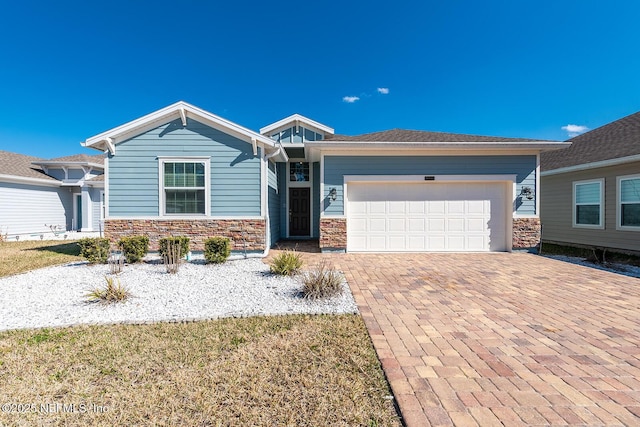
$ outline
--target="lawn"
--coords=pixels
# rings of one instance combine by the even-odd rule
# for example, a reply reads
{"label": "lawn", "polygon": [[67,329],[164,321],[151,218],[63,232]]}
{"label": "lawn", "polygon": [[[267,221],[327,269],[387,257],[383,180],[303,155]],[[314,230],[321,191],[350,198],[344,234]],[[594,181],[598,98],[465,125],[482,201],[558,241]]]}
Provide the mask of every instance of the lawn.
{"label": "lawn", "polygon": [[64,243],[57,241],[24,241],[22,242],[0,242],[0,277],[22,273],[30,270],[74,261],[81,260],[79,256],[80,250],[78,245],[74,242]]}
{"label": "lawn", "polygon": [[388,387],[362,321],[358,315],[338,316],[287,316],[232,319],[181,324],[165,323],[146,325],[89,326],[72,328],[12,331],[0,333],[0,402],[34,406],[11,408],[12,413],[0,412],[0,425],[38,424],[74,426],[89,425],[129,426],[134,425],[275,425],[308,426],[333,425],[400,426]]}
{"label": "lawn", "polygon": [[[258,425],[318,426],[323,425],[401,426],[389,389],[361,317],[357,315],[327,316],[302,316],[298,315],[215,320],[191,323],[159,323],[148,325],[113,325],[0,332],[0,425],[128,426],[133,425]],[[78,260],[76,245],[56,242],[20,242],[16,243],[0,243],[0,277],[50,265]]]}

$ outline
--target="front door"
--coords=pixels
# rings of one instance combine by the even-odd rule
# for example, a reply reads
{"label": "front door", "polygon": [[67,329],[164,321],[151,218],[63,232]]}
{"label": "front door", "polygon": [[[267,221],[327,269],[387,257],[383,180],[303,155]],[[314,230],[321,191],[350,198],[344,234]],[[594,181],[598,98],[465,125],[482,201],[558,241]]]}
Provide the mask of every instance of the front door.
{"label": "front door", "polygon": [[289,188],[289,236],[310,236],[310,188]]}

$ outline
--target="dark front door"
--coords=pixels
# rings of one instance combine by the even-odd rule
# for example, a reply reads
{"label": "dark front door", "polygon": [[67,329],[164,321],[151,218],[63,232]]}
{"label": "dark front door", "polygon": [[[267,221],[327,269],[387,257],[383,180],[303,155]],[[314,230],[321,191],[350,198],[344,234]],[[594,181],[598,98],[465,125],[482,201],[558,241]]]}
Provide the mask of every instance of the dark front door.
{"label": "dark front door", "polygon": [[310,236],[310,188],[289,188],[289,236]]}

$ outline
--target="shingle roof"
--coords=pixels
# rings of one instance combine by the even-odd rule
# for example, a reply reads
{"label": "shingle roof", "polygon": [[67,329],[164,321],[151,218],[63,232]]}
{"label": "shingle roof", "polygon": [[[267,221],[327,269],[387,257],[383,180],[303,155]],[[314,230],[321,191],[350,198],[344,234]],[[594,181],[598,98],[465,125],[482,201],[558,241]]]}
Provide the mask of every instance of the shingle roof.
{"label": "shingle roof", "polygon": [[356,141],[379,142],[530,142],[539,140],[520,138],[512,138],[449,133],[412,130],[394,129],[376,132],[353,136],[341,135],[328,135],[324,138],[328,141]]}
{"label": "shingle roof", "polygon": [[545,171],[624,157],[640,155],[640,111],[571,139],[572,145],[568,148],[556,151],[541,153],[541,169]]}
{"label": "shingle roof", "polygon": [[40,159],[39,162],[44,163],[48,162],[55,163],[73,162],[74,163],[91,163],[104,164],[105,155],[103,154],[96,155],[76,154],[77,155],[66,156],[49,159]]}
{"label": "shingle roof", "polygon": [[32,162],[44,160],[39,158],[0,150],[0,175],[9,175],[28,178],[36,178],[48,180],[55,182],[57,180],[45,174],[43,170],[38,166],[33,165]]}

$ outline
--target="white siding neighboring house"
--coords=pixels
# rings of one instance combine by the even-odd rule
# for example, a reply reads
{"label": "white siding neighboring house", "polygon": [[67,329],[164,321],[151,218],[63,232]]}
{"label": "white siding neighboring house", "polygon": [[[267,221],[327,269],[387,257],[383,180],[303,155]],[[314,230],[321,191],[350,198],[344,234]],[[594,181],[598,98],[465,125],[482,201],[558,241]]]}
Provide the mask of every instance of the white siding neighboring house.
{"label": "white siding neighboring house", "polygon": [[83,154],[48,160],[0,150],[0,234],[8,240],[23,240],[56,236],[63,236],[71,231],[94,232],[100,231],[100,220],[99,216],[103,181],[97,178],[103,174],[103,155],[89,156]]}

